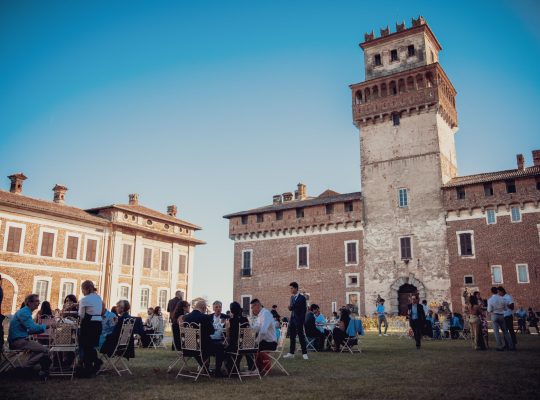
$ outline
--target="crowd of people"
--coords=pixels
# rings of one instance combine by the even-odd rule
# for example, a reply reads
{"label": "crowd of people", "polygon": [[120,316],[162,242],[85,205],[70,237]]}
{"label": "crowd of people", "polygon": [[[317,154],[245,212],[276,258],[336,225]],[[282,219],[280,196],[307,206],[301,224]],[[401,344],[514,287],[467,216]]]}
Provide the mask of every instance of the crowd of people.
{"label": "crowd of people", "polygon": [[[263,369],[269,360],[264,352],[276,350],[281,333],[283,324],[287,324],[286,333],[290,339],[289,352],[282,357],[291,358],[295,357],[297,336],[300,345],[303,359],[308,360],[308,344],[318,351],[340,351],[345,342],[351,338],[352,319],[349,307],[343,307],[327,320],[316,303],[308,307],[306,297],[300,292],[298,282],[291,282],[289,286],[291,295],[289,305],[290,317],[281,317],[275,304],[269,310],[256,298],[250,302],[251,318],[245,317],[245,311],[238,302],[232,302],[227,312],[223,314],[223,304],[219,301],[213,301],[211,314],[207,312],[207,303],[203,300],[196,302],[192,311],[179,290],[167,306],[173,334],[172,350],[181,350],[180,327],[189,324],[197,324],[201,331],[201,350],[203,357],[197,360],[201,365],[212,357],[216,360],[212,370],[215,377],[227,376],[234,369],[238,370],[242,357],[232,357],[237,352],[239,327],[250,327],[255,331],[259,354],[246,356],[247,369],[253,370],[260,364]],[[47,378],[51,363],[47,347],[40,342],[39,335],[44,335],[47,328],[56,326],[60,321],[78,323],[79,363],[76,376],[83,377],[95,376],[102,364],[97,352],[113,356],[125,320],[134,319],[133,334],[138,336],[141,346],[146,347],[151,343],[150,335],[163,332],[164,321],[160,307],[148,308],[146,321],[131,315],[129,301],[120,299],[110,311],[106,308],[92,281],[84,281],[81,286],[83,296],[79,300],[72,294],[66,296],[62,309],[52,310],[50,303],[46,301],[41,302],[37,294],[29,294],[12,318],[9,326],[8,341],[10,350],[25,350],[29,354],[24,364],[17,372],[23,376],[30,375],[36,365],[40,366],[40,376]],[[429,308],[426,300],[420,301],[418,295],[412,295],[407,310],[409,325],[417,349],[421,349],[422,337],[439,338],[444,335],[456,340],[464,330],[469,330],[474,349],[485,351],[488,347],[488,312],[491,319],[497,350],[516,350],[517,340],[513,327],[514,315],[517,319],[519,332],[525,333],[527,324],[538,333],[538,317],[531,308],[527,311],[522,307],[515,311],[513,297],[500,286],[491,288],[491,297],[485,301],[477,291],[468,297],[465,318],[460,314],[448,312],[442,325],[438,313]],[[384,299],[378,297],[376,309],[379,336],[387,336],[388,322]],[[127,359],[134,357],[135,342],[132,334],[127,350],[123,355]],[[30,340],[36,336],[39,340]]]}

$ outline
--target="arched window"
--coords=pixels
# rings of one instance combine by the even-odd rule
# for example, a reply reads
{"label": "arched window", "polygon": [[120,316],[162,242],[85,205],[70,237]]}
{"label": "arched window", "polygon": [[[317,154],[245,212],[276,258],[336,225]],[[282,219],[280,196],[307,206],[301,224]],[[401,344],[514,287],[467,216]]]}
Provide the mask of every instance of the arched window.
{"label": "arched window", "polygon": [[372,97],[375,98],[379,97],[379,91],[378,86],[373,86],[372,91]]}
{"label": "arched window", "polygon": [[386,83],[382,83],[381,86],[381,91],[380,93],[381,97],[386,97],[388,94],[387,86]]}
{"label": "arched window", "polygon": [[423,76],[420,74],[419,73],[416,77],[417,88],[420,89],[421,89],[425,87],[425,82]]}
{"label": "arched window", "polygon": [[396,83],[395,81],[391,81],[389,85],[389,89],[390,95],[396,95],[397,93],[397,88]]}
{"label": "arched window", "polygon": [[355,96],[355,104],[361,104],[362,102],[362,92],[363,91],[360,90],[356,91]]}
{"label": "arched window", "polygon": [[410,91],[416,90],[415,89],[415,85],[414,78],[411,76],[410,75],[407,79],[407,90]]}
{"label": "arched window", "polygon": [[369,88],[366,88],[364,92],[364,97],[366,102],[370,100],[371,97],[371,93]]}
{"label": "arched window", "polygon": [[405,80],[403,79],[399,79],[398,84],[398,92],[401,93],[405,92]]}

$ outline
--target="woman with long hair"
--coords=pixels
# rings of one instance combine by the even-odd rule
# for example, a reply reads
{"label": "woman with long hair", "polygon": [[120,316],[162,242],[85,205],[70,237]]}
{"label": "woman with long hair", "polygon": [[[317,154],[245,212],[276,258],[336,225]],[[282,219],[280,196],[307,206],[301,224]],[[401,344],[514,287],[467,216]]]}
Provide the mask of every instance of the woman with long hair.
{"label": "woman with long hair", "polygon": [[173,335],[173,345],[172,350],[180,351],[180,339],[179,322],[180,318],[189,313],[190,304],[186,301],[179,301],[175,307],[171,315],[171,320],[172,322],[171,327]]}
{"label": "woman with long hair", "polygon": [[53,316],[53,312],[49,301],[44,301],[41,303],[41,307],[38,311],[36,315],[36,322],[41,323],[42,318],[52,318]]}
{"label": "woman with long hair", "polygon": [[[243,316],[243,310],[240,304],[236,301],[231,303],[229,308],[231,313],[231,318],[225,321],[225,329],[227,340],[227,346],[225,349],[226,354],[229,353],[234,353],[237,351],[238,343],[239,327],[249,327],[249,322],[247,318]],[[226,368],[229,373],[232,369],[234,360],[229,356],[226,360]],[[247,355],[248,368],[253,368],[253,358],[248,356]],[[236,365],[238,369],[241,361],[241,356],[236,361]]]}
{"label": "woman with long hair", "polygon": [[350,312],[348,308],[344,307],[341,311],[338,324],[333,330],[333,334],[335,350],[337,352],[339,352],[341,346],[347,337],[347,333],[346,333],[348,325],[351,319],[350,316]]}
{"label": "woman with long hair", "polygon": [[474,294],[469,297],[470,311],[469,320],[471,332],[471,337],[474,350],[485,350],[486,348],[483,337],[481,327],[481,317],[482,311],[477,298]]}

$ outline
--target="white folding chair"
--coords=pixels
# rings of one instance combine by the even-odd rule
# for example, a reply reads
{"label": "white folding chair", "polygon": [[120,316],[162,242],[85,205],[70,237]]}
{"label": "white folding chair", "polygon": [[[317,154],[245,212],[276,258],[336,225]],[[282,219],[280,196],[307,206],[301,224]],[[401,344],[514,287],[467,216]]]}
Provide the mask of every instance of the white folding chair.
{"label": "white folding chair", "polygon": [[305,336],[306,340],[306,350],[309,351],[313,351],[317,352],[317,350],[315,346],[317,339],[318,338],[316,338]]}
{"label": "white folding chair", "polygon": [[[255,330],[246,323],[246,324],[239,326],[238,342],[236,352],[227,352],[233,358],[232,363],[232,368],[229,374],[229,378],[232,374],[236,374],[242,382],[242,377],[257,376],[260,380],[261,378],[260,372],[256,364],[256,356],[259,346],[257,340],[257,334]],[[241,356],[252,357],[254,368],[245,372],[241,372],[238,365],[238,361]]]}
{"label": "white folding chair", "polygon": [[123,322],[118,340],[112,355],[102,354],[104,361],[103,365],[98,373],[105,372],[113,368],[120,377],[123,372],[127,372],[131,375],[133,375],[124,357],[129,348],[132,339],[134,326],[135,322],[135,318],[126,318]]}
{"label": "white folding chair", "polygon": [[262,350],[261,353],[265,353],[272,359],[270,367],[263,372],[263,376],[268,375],[276,366],[284,373],[289,377],[289,374],[280,362],[281,357],[282,358],[285,347],[285,340],[287,335],[288,323],[283,323],[280,330],[280,336],[278,340],[278,344],[276,350],[270,351],[272,350]]}
{"label": "white folding chair", "polygon": [[[180,360],[182,364],[181,368],[176,376],[177,379],[179,376],[191,378],[197,381],[200,375],[210,377],[210,374],[208,370],[208,363],[209,359],[203,357],[200,325],[196,323],[185,323],[180,326],[180,336],[181,356]],[[187,371],[189,362],[192,358],[197,361],[197,371]]]}
{"label": "white folding chair", "polygon": [[[53,361],[53,366],[50,371],[50,376],[69,376],[73,379],[75,368],[76,360],[78,352],[77,325],[72,323],[59,322],[52,328],[49,337],[49,354]],[[66,353],[73,353],[72,360],[67,367],[63,365],[63,360]]]}
{"label": "white folding chair", "polygon": [[159,319],[158,325],[155,329],[153,334],[148,334],[149,339],[150,337],[150,342],[148,347],[152,347],[155,349],[159,348],[157,347],[166,348],[163,342],[164,332],[164,321],[161,317],[161,319]]}
{"label": "white folding chair", "polygon": [[24,350],[10,350],[7,341],[2,347],[0,355],[0,373],[8,370],[13,368],[22,367],[21,357],[27,352]]}

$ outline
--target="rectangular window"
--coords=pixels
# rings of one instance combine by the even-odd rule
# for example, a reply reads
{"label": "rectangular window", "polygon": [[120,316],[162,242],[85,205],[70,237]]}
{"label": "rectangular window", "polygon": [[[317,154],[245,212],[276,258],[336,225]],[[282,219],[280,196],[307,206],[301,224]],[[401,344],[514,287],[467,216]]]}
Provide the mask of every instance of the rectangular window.
{"label": "rectangular window", "polygon": [[186,274],[187,268],[187,259],[186,255],[180,255],[179,260],[179,273],[182,274]]}
{"label": "rectangular window", "polygon": [[456,187],[456,191],[457,199],[465,199],[465,188],[463,187]]}
{"label": "rectangular window", "polygon": [[472,234],[470,233],[460,233],[459,235],[458,233],[459,241],[459,247],[460,253],[458,253],[462,256],[473,256]]}
{"label": "rectangular window", "polygon": [[304,218],[304,209],[302,208],[297,208],[296,211],[296,218]]}
{"label": "rectangular window", "polygon": [[74,259],[74,260],[78,259],[78,248],[79,238],[75,236],[68,236],[66,258],[69,259]]}
{"label": "rectangular window", "polygon": [[408,48],[408,57],[411,57],[415,55],[415,49],[414,45],[409,45]]}
{"label": "rectangular window", "polygon": [[283,220],[283,211],[276,211],[276,220]]}
{"label": "rectangular window", "polygon": [[242,252],[242,261],[241,272],[241,276],[251,276],[252,274],[252,250],[246,250]]}
{"label": "rectangular window", "polygon": [[399,207],[402,208],[408,207],[408,190],[405,188],[400,188],[398,191],[398,195]]}
{"label": "rectangular window", "polygon": [[264,214],[257,214],[256,219],[257,217],[257,223],[261,223],[264,222]]}
{"label": "rectangular window", "polygon": [[132,264],[132,245],[128,244],[123,244],[122,263],[122,265],[126,265],[131,266]]}
{"label": "rectangular window", "polygon": [[141,288],[140,304],[140,308],[144,310],[148,308],[149,304],[149,299],[150,289],[148,288]]}
{"label": "rectangular window", "polygon": [[248,222],[248,216],[244,215],[245,216],[241,216],[241,223],[242,225],[246,225]]}
{"label": "rectangular window", "polygon": [[474,283],[473,276],[464,276],[464,284],[466,285],[470,285]]}
{"label": "rectangular window", "polygon": [[492,266],[491,269],[492,280],[492,284],[502,284],[503,282],[502,271],[502,267],[500,266]]}
{"label": "rectangular window", "polygon": [[47,280],[37,280],[36,283],[36,294],[38,294],[40,301],[44,301],[48,299],[49,283]]}
{"label": "rectangular window", "polygon": [[86,246],[86,261],[93,262],[97,261],[96,260],[97,246],[97,240],[93,239],[87,239]]}
{"label": "rectangular window", "polygon": [[392,113],[392,117],[393,125],[396,126],[400,125],[400,115],[398,113],[394,113],[393,115]]}
{"label": "rectangular window", "polygon": [[356,241],[352,241],[348,242],[345,242],[346,246],[346,264],[356,264],[358,263],[357,259],[357,250],[358,242]]}
{"label": "rectangular window", "polygon": [[52,257],[53,255],[53,250],[55,234],[51,232],[43,232],[42,234],[41,253],[40,251],[41,256],[48,257]]}
{"label": "rectangular window", "polygon": [[163,251],[161,253],[161,271],[168,271],[169,261],[169,252]]}
{"label": "rectangular window", "polygon": [[63,282],[61,292],[61,296],[60,298],[63,305],[63,301],[66,297],[67,296],[71,294],[75,294],[75,284],[72,282]]}
{"label": "rectangular window", "polygon": [[160,290],[159,289],[158,298],[158,305],[162,310],[166,310],[167,304],[168,291],[164,289]]}
{"label": "rectangular window", "polygon": [[251,311],[250,307],[250,303],[252,299],[253,298],[249,295],[242,295],[241,297],[241,301],[243,313],[243,316],[249,316]]}
{"label": "rectangular window", "polygon": [[486,212],[486,216],[487,224],[496,224],[496,214],[494,209],[487,209]]}
{"label": "rectangular window", "polygon": [[529,283],[529,279],[528,266],[527,264],[518,264],[516,265],[517,275],[517,279],[518,283]]}
{"label": "rectangular window", "polygon": [[143,261],[143,268],[151,268],[152,266],[152,249],[150,248],[144,248]]}
{"label": "rectangular window", "polygon": [[120,299],[125,300],[129,300],[129,286],[122,285],[124,286],[120,286]]}
{"label": "rectangular window", "polygon": [[512,207],[511,208],[511,221],[514,222],[519,222],[521,221],[521,217],[520,208],[516,206]]}
{"label": "rectangular window", "polygon": [[344,205],[345,212],[352,212],[354,210],[353,206],[353,202],[345,202]]}
{"label": "rectangular window", "polygon": [[382,61],[381,56],[380,54],[375,54],[374,57],[374,62],[375,66],[380,66],[382,65]]}
{"label": "rectangular window", "polygon": [[302,246],[297,246],[297,268],[309,268],[309,247],[306,245],[300,245]]}
{"label": "rectangular window", "polygon": [[392,49],[390,53],[391,57],[391,61],[397,61],[399,60],[398,55],[398,53],[396,49],[393,50]]}
{"label": "rectangular window", "polygon": [[336,303],[335,301],[331,303],[332,314],[334,312],[337,312],[337,301]]}
{"label": "rectangular window", "polygon": [[346,287],[359,287],[359,274],[346,274],[346,278],[345,276],[346,282]]}
{"label": "rectangular window", "polygon": [[484,186],[484,193],[485,197],[488,197],[493,196],[494,192],[493,191],[493,187],[491,183],[485,183]]}
{"label": "rectangular window", "polygon": [[329,215],[333,214],[334,212],[334,205],[332,204],[327,204],[325,207],[326,214]]}
{"label": "rectangular window", "polygon": [[539,190],[540,190],[540,178],[537,177],[536,180],[536,189]]}
{"label": "rectangular window", "polygon": [[21,245],[22,229],[23,228],[10,226],[8,232],[8,237],[6,249],[9,252],[20,253]]}
{"label": "rectangular window", "polygon": [[515,180],[507,180],[506,182],[505,180],[506,188],[507,193],[516,193],[516,189]]}
{"label": "rectangular window", "polygon": [[411,238],[409,237],[403,237],[401,238],[400,239],[400,245],[401,259],[404,260],[408,260],[412,259]]}

